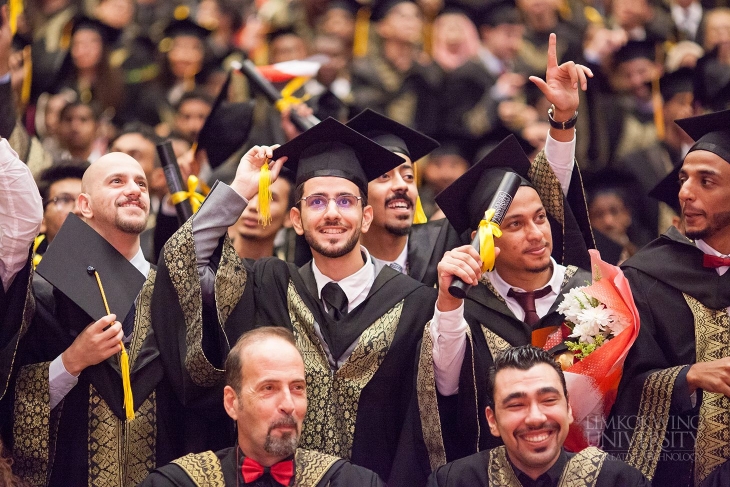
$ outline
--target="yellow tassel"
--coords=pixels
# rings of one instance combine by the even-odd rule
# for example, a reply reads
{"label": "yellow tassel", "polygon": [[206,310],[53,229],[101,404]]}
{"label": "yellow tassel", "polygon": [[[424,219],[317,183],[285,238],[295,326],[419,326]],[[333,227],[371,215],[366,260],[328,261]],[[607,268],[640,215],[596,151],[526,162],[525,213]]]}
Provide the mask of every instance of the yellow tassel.
{"label": "yellow tassel", "polygon": [[[130,373],[129,358],[123,343],[122,341],[119,342],[121,349],[120,364],[120,368],[122,376],[122,380],[124,400],[124,404],[126,419],[130,420],[134,418],[134,405]],[[105,309],[107,314],[111,314],[100,277],[97,271],[93,267],[89,267],[89,272],[93,271],[95,277],[101,294]]]}
{"label": "yellow tassel", "polygon": [[32,79],[32,65],[31,46],[26,46],[23,50],[23,57],[24,77],[21,89],[21,93],[20,98],[24,109],[30,99]]}
{"label": "yellow tassel", "polygon": [[17,21],[19,16],[23,13],[24,9],[23,0],[10,0],[8,5],[9,7],[9,24],[11,32],[13,36],[17,33]]}
{"label": "yellow tassel", "polygon": [[35,269],[42,259],[42,255],[36,253],[41,243],[45,240],[45,234],[41,234],[36,236],[34,240],[32,251],[33,251],[33,259],[32,257],[33,268]]}
{"label": "yellow tassel", "polygon": [[264,226],[271,224],[270,204],[273,198],[270,188],[271,182],[271,175],[269,165],[267,159],[261,168],[260,173],[258,199],[259,209],[258,207],[259,219],[259,223]]}
{"label": "yellow tassel", "polygon": [[297,91],[311,78],[304,76],[299,76],[290,80],[280,92],[281,98],[275,102],[275,108],[281,112],[292,105],[301,104],[307,101],[311,96],[310,94],[306,94],[300,98],[292,95]]}
{"label": "yellow tassel", "polygon": [[369,28],[371,13],[370,7],[361,7],[358,11],[356,16],[354,37],[353,42],[353,57],[362,57],[367,56],[369,39]]}
{"label": "yellow tassel", "polygon": [[421,201],[420,196],[418,196],[416,202],[416,206],[415,210],[413,224],[420,224],[427,223],[428,220],[423,209]]}
{"label": "yellow tassel", "polygon": [[482,261],[482,272],[490,272],[494,268],[495,258],[495,254],[494,237],[501,237],[502,233],[499,225],[491,220],[494,216],[496,210],[490,209],[485,212],[484,219],[480,221],[478,230],[480,245],[480,257]]}

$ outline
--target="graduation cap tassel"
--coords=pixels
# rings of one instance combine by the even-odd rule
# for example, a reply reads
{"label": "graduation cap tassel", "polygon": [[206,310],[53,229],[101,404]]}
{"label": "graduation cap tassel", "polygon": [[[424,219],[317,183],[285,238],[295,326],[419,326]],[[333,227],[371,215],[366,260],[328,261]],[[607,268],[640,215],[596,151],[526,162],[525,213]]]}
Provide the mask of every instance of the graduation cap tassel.
{"label": "graduation cap tassel", "polygon": [[18,17],[24,12],[24,7],[23,0],[10,0],[8,6],[9,4],[9,23],[12,35],[15,35],[17,32],[17,23]]}
{"label": "graduation cap tassel", "polygon": [[495,261],[495,254],[494,237],[501,237],[502,233],[499,224],[491,220],[495,214],[495,208],[490,208],[485,213],[484,218],[480,221],[478,230],[479,240],[479,252],[482,263],[482,272],[489,272],[493,269]]}
{"label": "graduation cap tassel", "polygon": [[[123,343],[124,342],[120,341],[121,350],[120,365],[124,394],[124,404],[126,419],[130,420],[134,418],[134,406],[131,384],[129,358]],[[107,314],[111,314],[100,277],[97,270],[90,266],[86,271],[95,276]]]}
{"label": "graduation cap tassel", "polygon": [[34,270],[41,261],[43,256],[36,253],[41,244],[45,239],[45,234],[41,234],[35,237],[32,249],[33,255],[33,264]]}
{"label": "graduation cap tassel", "polygon": [[[419,195],[416,200],[416,206],[414,214],[414,218],[413,223],[416,224],[420,224],[427,223],[428,220],[423,209],[421,200]],[[417,164],[415,163],[413,164],[414,172],[414,178],[418,184],[419,182],[417,172]]]}
{"label": "graduation cap tassel", "polygon": [[271,183],[271,177],[268,158],[266,159],[260,171],[258,201],[259,224],[266,226],[270,224],[272,220],[270,210],[270,204],[273,198],[270,187]]}
{"label": "graduation cap tassel", "polygon": [[356,16],[354,37],[353,44],[353,57],[362,57],[367,56],[369,39],[369,30],[371,11],[369,7],[361,7],[358,11]]}

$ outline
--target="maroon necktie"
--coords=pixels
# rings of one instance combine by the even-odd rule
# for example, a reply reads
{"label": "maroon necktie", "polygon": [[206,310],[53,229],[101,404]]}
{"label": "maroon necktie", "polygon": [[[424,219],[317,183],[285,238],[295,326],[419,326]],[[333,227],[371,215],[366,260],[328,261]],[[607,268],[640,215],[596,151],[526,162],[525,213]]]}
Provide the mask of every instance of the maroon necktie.
{"label": "maroon necktie", "polygon": [[551,287],[549,286],[539,290],[526,292],[515,291],[514,289],[510,289],[508,293],[508,297],[514,298],[525,312],[525,316],[523,321],[531,327],[538,323],[540,319],[536,311],[535,300],[545,296],[551,292]]}
{"label": "maroon necktie", "polygon": [[704,254],[703,259],[703,266],[710,268],[717,268],[725,266],[730,266],[730,258],[719,257],[714,255]]}
{"label": "maroon necktie", "polygon": [[243,478],[246,483],[250,483],[261,477],[267,470],[271,476],[275,481],[284,486],[288,486],[294,474],[294,465],[292,460],[283,461],[275,464],[270,467],[264,467],[254,460],[250,458],[246,457],[243,462],[241,469]]}

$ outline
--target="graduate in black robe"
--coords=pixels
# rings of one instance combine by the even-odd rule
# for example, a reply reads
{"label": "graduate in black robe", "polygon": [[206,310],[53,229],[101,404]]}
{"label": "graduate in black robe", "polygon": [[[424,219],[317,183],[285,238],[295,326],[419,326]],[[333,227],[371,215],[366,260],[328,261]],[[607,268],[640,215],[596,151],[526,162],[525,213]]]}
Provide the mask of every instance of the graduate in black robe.
{"label": "graduate in black robe", "polygon": [[[386,480],[391,472],[395,450],[413,388],[413,371],[417,345],[434,303],[434,290],[386,266],[376,275],[366,250],[356,245],[358,233],[367,230],[372,209],[364,203],[368,180],[380,176],[402,162],[401,158],[333,119],[328,119],[271,153],[271,149],[255,147],[245,156],[231,187],[218,182],[197,214],[176,233],[164,249],[157,286],[160,306],[153,309],[153,324],[156,313],[184,326],[154,328],[162,350],[181,354],[189,372],[208,374],[205,383],[221,380],[223,350],[246,329],[268,325],[284,326],[293,330],[305,359],[310,406],[300,446],[341,457],[373,470]],[[223,237],[228,226],[238,218],[248,199],[258,193],[257,182],[249,183],[245,175],[258,182],[258,169],[267,157],[275,161],[270,170],[276,176],[282,155],[289,157],[286,166],[296,173],[298,206],[290,212],[296,230],[307,237],[314,251],[314,260],[299,269],[275,258],[263,258],[253,262],[241,260],[225,237],[220,248],[201,249],[197,235],[208,233]],[[193,259],[193,249],[200,255],[214,255],[210,261]],[[187,388],[199,387],[202,382],[188,379]],[[177,349],[191,337],[193,346]],[[332,288],[335,296],[326,294]]]}
{"label": "graduate in black robe", "polygon": [[656,485],[698,485],[730,456],[727,416],[730,410],[727,396],[727,359],[729,355],[727,331],[730,300],[730,275],[725,272],[729,263],[716,256],[729,251],[727,233],[730,228],[725,218],[730,190],[730,134],[727,130],[730,112],[726,111],[676,121],[696,141],[685,158],[680,170],[678,194],[686,236],[673,227],[626,262],[624,267],[641,320],[640,332],[626,359],[624,371],[617,398],[603,440],[604,447],[639,469]]}

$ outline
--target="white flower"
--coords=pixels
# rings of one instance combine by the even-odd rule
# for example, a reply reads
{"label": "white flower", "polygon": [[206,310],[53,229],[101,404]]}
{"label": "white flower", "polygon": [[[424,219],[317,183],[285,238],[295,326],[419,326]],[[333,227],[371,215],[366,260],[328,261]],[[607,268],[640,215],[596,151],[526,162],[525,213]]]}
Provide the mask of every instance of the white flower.
{"label": "white flower", "polygon": [[584,287],[572,288],[569,292],[564,294],[564,299],[558,306],[557,311],[565,316],[566,320],[573,323],[577,323],[579,320],[579,315],[582,310],[591,306],[588,298],[583,291]]}
{"label": "white flower", "polygon": [[600,331],[590,323],[576,323],[572,331],[573,332],[570,337],[579,337],[579,342],[592,344],[594,341],[594,336]]}
{"label": "white flower", "polygon": [[615,317],[611,311],[600,304],[599,307],[583,309],[578,316],[579,323],[591,323],[595,328],[597,333],[602,330],[607,328],[611,323]]}
{"label": "white flower", "polygon": [[608,327],[608,328],[614,337],[616,336],[629,326],[630,323],[626,319],[621,319],[616,315],[614,315],[612,320]]}

